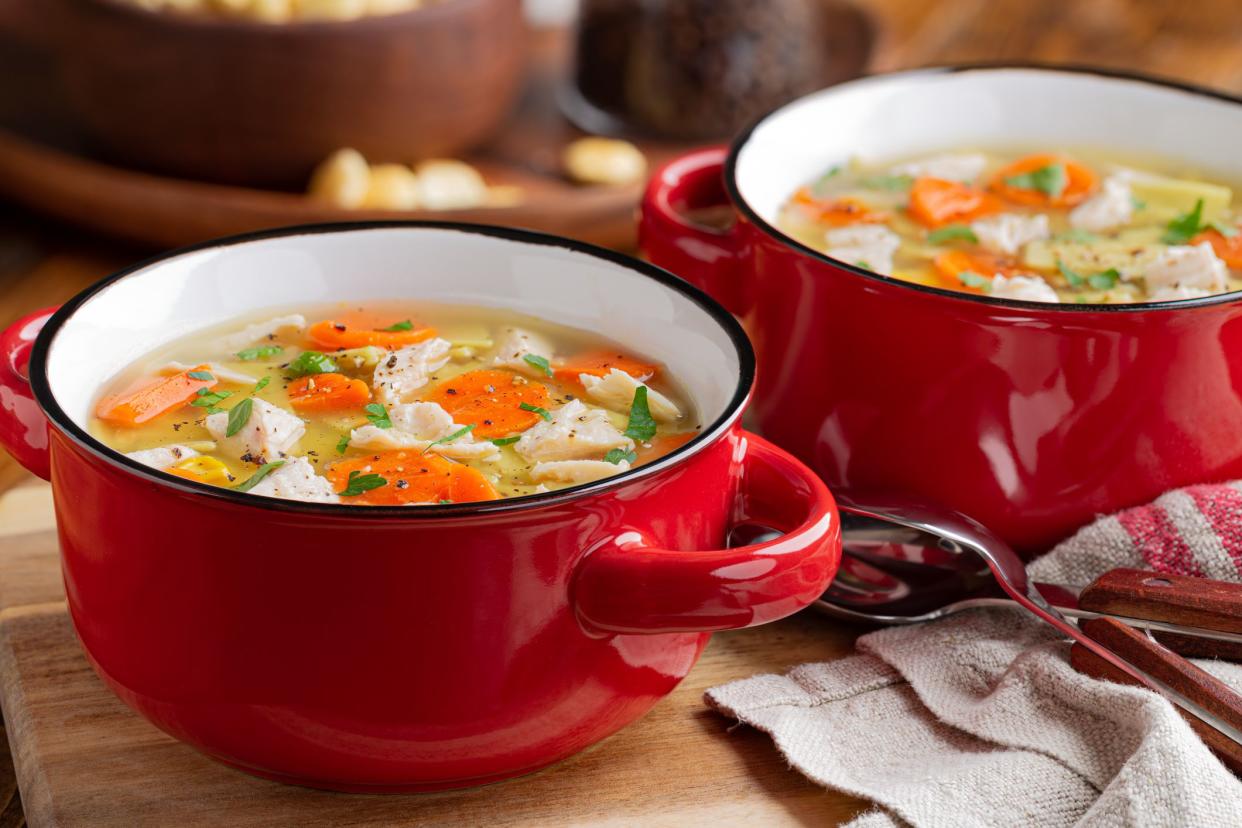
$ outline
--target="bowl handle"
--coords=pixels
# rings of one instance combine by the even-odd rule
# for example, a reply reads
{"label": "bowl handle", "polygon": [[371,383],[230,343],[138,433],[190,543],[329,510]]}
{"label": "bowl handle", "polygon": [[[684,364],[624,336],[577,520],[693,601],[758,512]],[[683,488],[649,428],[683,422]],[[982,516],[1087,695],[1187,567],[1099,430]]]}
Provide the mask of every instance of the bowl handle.
{"label": "bowl handle", "polygon": [[38,311],[20,319],[0,334],[0,444],[25,468],[44,479],[50,478],[47,419],[35,400],[28,380],[27,371],[31,348],[40,330],[55,311],[54,307]]}
{"label": "bowl handle", "polygon": [[610,633],[706,632],[747,627],[774,621],[798,611],[818,598],[836,573],[842,552],[839,515],[833,498],[817,476],[793,456],[760,437],[743,431],[733,438],[743,459],[734,524],[753,523],[785,532],[781,537],[767,542],[721,550],[677,551],[655,547],[639,532],[624,532],[591,549],[580,561],[572,583],[572,599],[580,621],[588,631]]}
{"label": "bowl handle", "polygon": [[670,271],[707,292],[729,310],[738,315],[744,314],[748,306],[747,285],[741,269],[739,251],[741,246],[736,223],[726,229],[695,222],[689,211],[710,208],[729,208],[730,202],[724,187],[723,169],[728,150],[722,146],[695,151],[682,156],[659,168],[649,182],[640,207],[639,226],[639,243],[642,252],[651,262]]}

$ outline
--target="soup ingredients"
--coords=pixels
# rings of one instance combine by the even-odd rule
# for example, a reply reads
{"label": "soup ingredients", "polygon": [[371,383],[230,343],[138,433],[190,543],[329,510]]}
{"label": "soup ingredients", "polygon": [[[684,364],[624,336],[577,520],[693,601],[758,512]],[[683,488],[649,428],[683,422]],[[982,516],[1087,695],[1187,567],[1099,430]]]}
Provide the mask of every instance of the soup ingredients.
{"label": "soup ingredients", "polygon": [[340,306],[235,323],[183,339],[131,366],[102,395],[90,429],[105,442],[140,463],[192,482],[256,495],[313,502],[370,505],[436,504],[528,495],[608,478],[676,450],[698,432],[693,405],[655,362],[592,335],[493,309],[387,303],[373,308]]}
{"label": "soup ingredients", "polygon": [[520,188],[509,186],[489,186],[477,169],[462,161],[447,159],[426,160],[413,168],[400,164],[387,163],[372,165],[356,150],[345,148],[336,151],[321,163],[312,174],[308,189],[310,197],[342,209],[425,210],[446,210],[511,206],[522,201]]}
{"label": "soup ingredients", "polygon": [[322,373],[297,379],[289,385],[288,390],[291,404],[297,412],[320,411],[331,411],[358,408],[370,401],[370,390],[366,382],[335,373]]}
{"label": "soup ingredients", "polygon": [[96,409],[96,415],[103,420],[124,425],[136,425],[144,423],[168,411],[182,406],[198,397],[206,396],[208,391],[216,385],[217,381],[206,365],[200,365],[196,369],[179,372],[171,376],[142,382],[136,387],[101,400]]}
{"label": "soup ingredients", "polygon": [[620,185],[636,183],[644,179],[647,168],[646,158],[638,148],[627,141],[597,137],[584,137],[571,142],[563,151],[563,165],[570,178],[580,183],[603,185]]}
{"label": "soup ingredients", "polygon": [[895,163],[868,165],[856,162],[836,166],[792,195],[777,217],[780,227],[795,238],[835,259],[894,278],[971,293],[1027,301],[1099,304],[1193,299],[1242,288],[1242,232],[1230,187],[1121,163],[1105,156],[1090,159],[1062,152],[1041,152],[1019,156],[973,151],[934,154]]}
{"label": "soup ingredients", "polygon": [[296,21],[348,21],[370,16],[391,14],[418,9],[430,4],[436,0],[125,0],[131,4],[152,11],[182,13],[247,19],[267,23],[276,23]]}

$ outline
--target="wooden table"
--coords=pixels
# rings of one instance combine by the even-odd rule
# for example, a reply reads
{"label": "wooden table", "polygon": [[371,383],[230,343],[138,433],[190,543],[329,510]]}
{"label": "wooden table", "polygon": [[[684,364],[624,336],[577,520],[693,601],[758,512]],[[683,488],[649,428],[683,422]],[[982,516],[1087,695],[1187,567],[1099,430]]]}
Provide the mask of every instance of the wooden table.
{"label": "wooden table", "polygon": [[[936,63],[989,60],[1029,60],[1091,64],[1142,71],[1242,92],[1242,5],[1235,0],[1201,0],[1195,3],[1163,0],[862,0],[880,20],[881,37],[873,64],[877,71]],[[62,301],[99,277],[150,252],[93,237],[69,227],[52,224],[0,204],[0,326],[32,310]],[[5,740],[0,739],[0,828],[25,824]],[[29,480],[27,475],[0,453],[0,491]],[[842,816],[854,812],[856,804],[843,797],[830,811]],[[749,742],[758,753],[766,747],[759,738]],[[728,636],[722,636],[717,651],[729,648]],[[744,638],[739,636],[736,647],[744,650]]]}

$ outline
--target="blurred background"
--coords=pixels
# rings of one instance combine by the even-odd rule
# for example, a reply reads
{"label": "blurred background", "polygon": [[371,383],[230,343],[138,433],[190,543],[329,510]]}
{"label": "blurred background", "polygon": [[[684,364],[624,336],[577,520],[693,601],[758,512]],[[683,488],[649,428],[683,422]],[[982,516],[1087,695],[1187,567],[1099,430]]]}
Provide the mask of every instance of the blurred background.
{"label": "blurred background", "polygon": [[[695,145],[722,143],[757,114],[813,89],[868,73],[955,62],[1026,61],[1080,64],[1153,74],[1240,94],[1242,85],[1242,2],[1231,0],[622,0],[0,0],[0,325],[64,300],[102,276],[161,250],[211,237],[284,224],[357,218],[445,218],[532,227],[628,250],[634,245],[634,209],[651,168]],[[0,828],[24,824],[4,738],[0,737]],[[0,492],[27,478],[15,464],[0,454]]]}
{"label": "blurred background", "polygon": [[[1160,75],[1242,94],[1242,4],[1234,0],[747,0],[0,0],[0,324],[61,301],[108,272],[169,247],[263,227],[360,218],[443,218],[531,227],[629,250],[634,246],[634,209],[650,169],[693,146],[723,142],[755,116],[796,96],[861,74],[955,62],[1022,61],[1081,64]],[[0,458],[0,490],[23,476],[6,458]]]}

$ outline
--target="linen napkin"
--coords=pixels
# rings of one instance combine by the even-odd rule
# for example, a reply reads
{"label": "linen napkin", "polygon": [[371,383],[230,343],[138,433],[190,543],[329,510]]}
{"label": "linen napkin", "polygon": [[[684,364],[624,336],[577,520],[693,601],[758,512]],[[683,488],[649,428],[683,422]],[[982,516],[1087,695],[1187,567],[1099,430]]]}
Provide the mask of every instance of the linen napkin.
{"label": "linen napkin", "polygon": [[[883,629],[858,638],[856,655],[833,662],[801,665],[783,676],[761,675],[710,689],[704,698],[716,710],[768,733],[792,766],[819,784],[871,800],[877,807],[849,823],[850,828],[970,826],[1242,826],[1242,784],[1208,751],[1169,702],[1151,692],[1078,675],[1068,664],[1069,644],[1046,625],[1018,609],[979,609],[923,625]],[[1097,520],[1028,567],[1036,580],[1085,585],[1110,568],[1127,567],[1242,581],[1242,481],[1228,484],[1196,486],[1170,492],[1151,504]],[[1197,659],[1202,668],[1242,691],[1242,665]]]}

